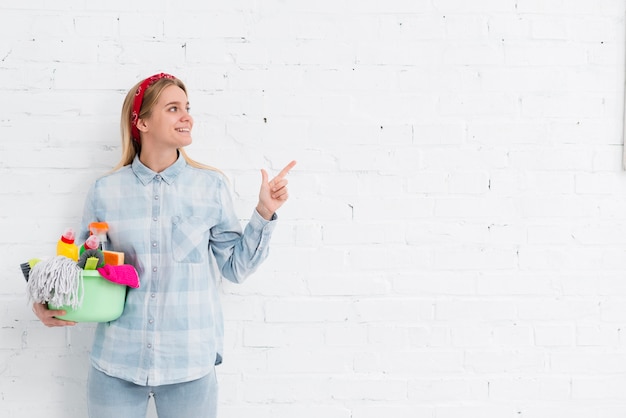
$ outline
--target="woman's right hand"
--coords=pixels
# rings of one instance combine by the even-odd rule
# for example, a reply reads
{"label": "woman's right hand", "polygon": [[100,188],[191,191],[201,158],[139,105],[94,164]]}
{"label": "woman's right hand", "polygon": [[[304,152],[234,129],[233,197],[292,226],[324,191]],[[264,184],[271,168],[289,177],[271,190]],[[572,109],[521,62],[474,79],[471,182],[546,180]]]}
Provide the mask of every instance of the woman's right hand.
{"label": "woman's right hand", "polygon": [[49,310],[47,304],[35,303],[33,305],[33,311],[42,323],[48,327],[71,326],[75,325],[76,322],[62,320],[54,317],[56,316],[61,316],[66,314],[66,311],[62,310]]}

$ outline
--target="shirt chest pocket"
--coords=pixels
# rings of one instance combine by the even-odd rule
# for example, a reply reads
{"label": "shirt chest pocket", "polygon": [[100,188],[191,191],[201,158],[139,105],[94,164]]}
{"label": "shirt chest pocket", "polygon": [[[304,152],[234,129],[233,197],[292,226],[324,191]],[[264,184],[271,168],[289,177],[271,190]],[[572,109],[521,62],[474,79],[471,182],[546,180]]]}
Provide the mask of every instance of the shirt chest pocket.
{"label": "shirt chest pocket", "polygon": [[190,217],[174,216],[172,219],[172,254],[175,261],[187,263],[200,263],[207,257],[210,228],[215,224],[209,219],[205,219],[198,217]]}

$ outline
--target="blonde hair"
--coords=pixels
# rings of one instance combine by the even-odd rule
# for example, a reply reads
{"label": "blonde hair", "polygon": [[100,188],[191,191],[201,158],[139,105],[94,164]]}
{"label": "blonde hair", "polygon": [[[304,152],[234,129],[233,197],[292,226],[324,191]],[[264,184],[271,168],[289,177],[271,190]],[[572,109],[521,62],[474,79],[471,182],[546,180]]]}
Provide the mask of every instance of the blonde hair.
{"label": "blonde hair", "polygon": [[[141,144],[133,140],[131,134],[131,116],[134,96],[142,81],[133,86],[128,92],[123,103],[121,114],[121,123],[120,123],[122,143],[122,154],[121,159],[118,164],[114,167],[113,171],[117,170],[132,163],[136,155],[139,155],[141,151]],[[158,80],[148,87],[145,91],[141,108],[139,114],[138,118],[146,118],[150,117],[151,112],[163,90],[170,85],[174,85],[180,88],[187,94],[187,90],[183,82],[178,79],[163,78]],[[197,168],[218,171],[216,168],[203,164],[194,160],[189,157],[183,148],[177,149],[190,166]]]}

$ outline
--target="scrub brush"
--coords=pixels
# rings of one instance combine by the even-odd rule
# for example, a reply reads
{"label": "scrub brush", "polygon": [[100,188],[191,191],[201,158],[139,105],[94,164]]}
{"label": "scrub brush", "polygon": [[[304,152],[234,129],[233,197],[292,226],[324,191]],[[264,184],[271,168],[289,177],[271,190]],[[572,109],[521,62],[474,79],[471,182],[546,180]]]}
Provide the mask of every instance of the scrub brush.
{"label": "scrub brush", "polygon": [[31,259],[27,262],[20,264],[20,267],[25,279],[27,283],[29,279],[29,275],[32,268],[36,264],[40,261],[40,259],[34,258],[32,259]]}

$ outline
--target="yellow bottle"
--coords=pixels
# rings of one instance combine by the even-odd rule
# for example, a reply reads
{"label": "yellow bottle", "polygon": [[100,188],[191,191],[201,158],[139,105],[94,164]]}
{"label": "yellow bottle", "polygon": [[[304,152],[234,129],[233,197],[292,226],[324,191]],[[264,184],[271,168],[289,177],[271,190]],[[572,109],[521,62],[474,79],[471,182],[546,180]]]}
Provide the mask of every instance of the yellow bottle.
{"label": "yellow bottle", "polygon": [[57,256],[64,256],[78,262],[79,251],[78,246],[74,243],[75,239],[75,234],[73,228],[67,228],[61,237],[57,244]]}

